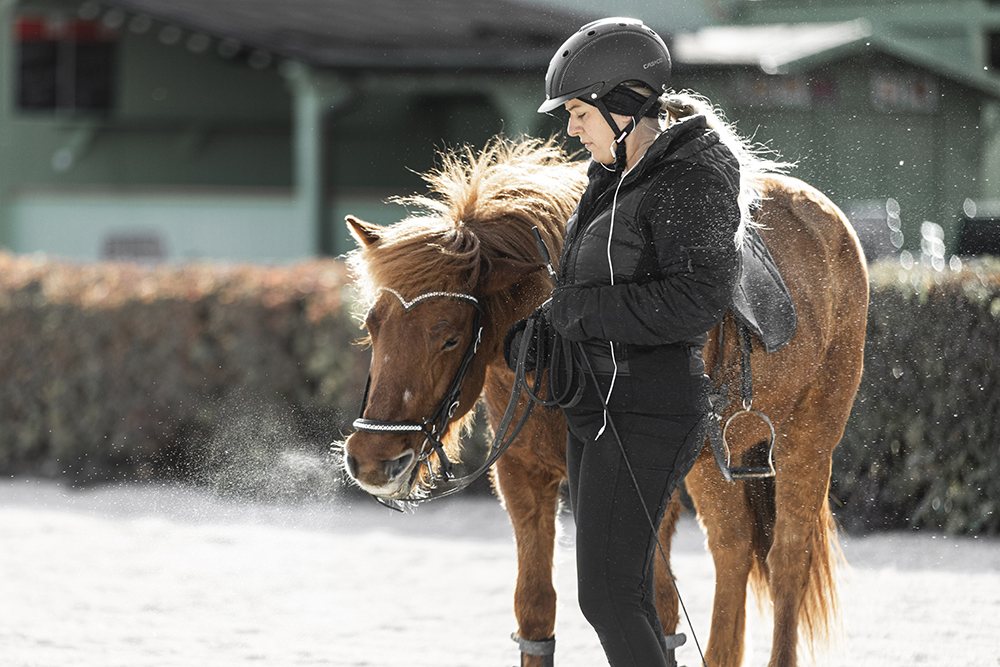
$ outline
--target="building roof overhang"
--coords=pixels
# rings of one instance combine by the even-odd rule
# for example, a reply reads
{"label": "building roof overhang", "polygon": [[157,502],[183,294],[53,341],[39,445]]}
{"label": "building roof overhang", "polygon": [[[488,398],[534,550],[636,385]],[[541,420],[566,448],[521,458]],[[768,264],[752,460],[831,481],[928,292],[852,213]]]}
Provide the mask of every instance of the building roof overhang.
{"label": "building roof overhang", "polygon": [[317,68],[344,70],[543,70],[557,47],[588,18],[571,12],[519,3],[515,0],[436,0],[430,3],[408,0],[188,0],[89,0],[83,5],[93,14],[107,16],[107,10],[150,19],[194,33],[238,43],[241,47],[269,52],[281,58],[295,60]]}
{"label": "building roof overhang", "polygon": [[854,21],[831,23],[754,25],[748,26],[716,26],[703,28],[693,33],[680,34],[675,37],[672,54],[679,65],[695,68],[744,66],[758,68],[765,73],[775,75],[800,73],[864,53],[882,53],[946,77],[993,97],[1000,97],[1000,79],[990,74],[958,66],[889,36],[876,33],[868,21],[860,19]]}

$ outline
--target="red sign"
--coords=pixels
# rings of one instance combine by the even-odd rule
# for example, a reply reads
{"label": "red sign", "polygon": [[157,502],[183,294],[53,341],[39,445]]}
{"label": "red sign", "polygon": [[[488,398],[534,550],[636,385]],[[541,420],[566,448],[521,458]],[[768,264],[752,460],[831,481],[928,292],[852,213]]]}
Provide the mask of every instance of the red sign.
{"label": "red sign", "polygon": [[79,43],[110,42],[115,40],[117,36],[117,31],[106,26],[99,21],[72,20],[35,16],[24,15],[17,18],[13,24],[15,38],[21,42],[43,42],[70,41]]}

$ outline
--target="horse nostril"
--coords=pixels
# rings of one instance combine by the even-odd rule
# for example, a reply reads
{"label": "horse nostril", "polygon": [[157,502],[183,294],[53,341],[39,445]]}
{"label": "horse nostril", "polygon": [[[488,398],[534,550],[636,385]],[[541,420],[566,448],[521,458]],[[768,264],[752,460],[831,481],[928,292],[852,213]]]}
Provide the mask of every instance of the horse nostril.
{"label": "horse nostril", "polygon": [[359,470],[357,460],[352,456],[349,453],[346,457],[346,463],[349,473],[353,479],[357,479]]}
{"label": "horse nostril", "polygon": [[391,481],[396,479],[406,471],[410,466],[414,457],[413,451],[408,451],[396,458],[385,463],[385,470],[387,478]]}

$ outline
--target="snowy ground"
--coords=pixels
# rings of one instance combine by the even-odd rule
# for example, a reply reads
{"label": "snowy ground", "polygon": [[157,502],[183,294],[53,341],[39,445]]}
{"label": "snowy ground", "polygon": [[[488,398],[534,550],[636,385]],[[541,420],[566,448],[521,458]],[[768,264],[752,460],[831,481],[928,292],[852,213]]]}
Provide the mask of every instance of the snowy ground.
{"label": "snowy ground", "polygon": [[[398,515],[362,498],[302,504],[265,504],[225,500],[191,488],[137,486],[71,491],[46,481],[0,481],[0,666],[98,667],[270,665],[509,667],[517,663],[516,647],[508,638],[515,625],[511,605],[516,560],[509,523],[498,502],[481,498],[436,500],[410,515]],[[843,639],[815,661],[818,666],[910,667],[914,665],[1000,666],[1000,540],[957,538],[907,533],[843,538],[844,551],[851,566],[841,587],[844,622]],[[582,667],[606,665],[600,647],[575,605],[572,541],[563,536],[557,555],[556,583],[560,594],[556,665]],[[702,535],[691,517],[684,518],[675,542],[674,561],[682,592],[702,644],[707,640],[713,573]],[[769,646],[769,623],[752,612],[747,665],[766,665]],[[681,663],[693,667],[700,662],[691,641],[678,652]]]}

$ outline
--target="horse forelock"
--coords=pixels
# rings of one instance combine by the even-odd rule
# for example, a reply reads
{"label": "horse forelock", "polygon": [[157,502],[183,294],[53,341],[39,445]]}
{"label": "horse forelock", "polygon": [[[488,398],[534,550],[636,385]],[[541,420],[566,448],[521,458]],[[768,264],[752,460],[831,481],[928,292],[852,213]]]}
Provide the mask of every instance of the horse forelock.
{"label": "horse forelock", "polygon": [[[492,262],[503,259],[537,263],[538,254],[531,228],[537,226],[556,257],[560,251],[565,222],[574,208],[586,181],[583,166],[573,161],[556,142],[530,139],[516,142],[498,138],[477,154],[469,147],[440,155],[441,167],[423,176],[430,187],[428,194],[396,199],[398,203],[418,209],[419,213],[380,230],[378,243],[351,252],[348,260],[369,306],[382,288],[392,288],[409,299],[433,290],[472,292],[486,278]],[[504,293],[491,294],[485,308],[492,312],[510,296]]]}
{"label": "horse forelock", "polygon": [[469,280],[475,279],[475,270],[479,263],[478,241],[459,225],[449,225],[436,218],[411,217],[384,229],[377,244],[354,251],[348,258],[367,301],[372,302],[383,288],[393,289],[410,300],[427,291],[467,291]]}

